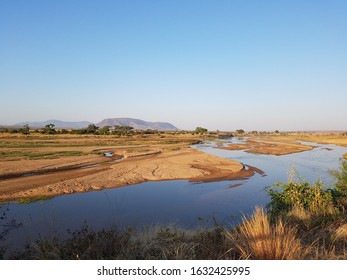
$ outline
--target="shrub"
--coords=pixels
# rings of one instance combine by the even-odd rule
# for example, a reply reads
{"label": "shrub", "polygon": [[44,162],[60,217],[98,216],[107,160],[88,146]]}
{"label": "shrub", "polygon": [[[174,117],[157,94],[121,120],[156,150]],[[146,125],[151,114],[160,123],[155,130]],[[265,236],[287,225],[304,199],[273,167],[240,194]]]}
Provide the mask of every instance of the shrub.
{"label": "shrub", "polygon": [[337,192],[336,196],[337,195],[341,198],[346,198],[347,196],[347,161],[343,159],[340,159],[340,165],[338,169],[330,170],[330,174],[334,177],[336,181],[335,186]]}
{"label": "shrub", "polygon": [[312,184],[299,177],[294,167],[292,168],[287,182],[279,182],[270,186],[271,187],[264,188],[272,200],[266,205],[273,220],[280,216],[286,216],[288,212],[294,210],[299,211],[301,210],[310,212],[316,216],[324,217],[328,215],[339,213],[340,200],[339,199],[340,196],[338,188],[334,187],[326,187],[321,180],[318,180]]}
{"label": "shrub", "polygon": [[271,213],[274,217],[286,213],[294,208],[300,208],[318,213],[329,213],[334,212],[336,204],[333,198],[332,189],[330,188],[325,188],[324,184],[319,180],[312,184],[305,182],[301,182],[289,181],[285,183],[280,182],[271,186],[266,189],[267,193],[270,195],[271,199],[267,206]]}

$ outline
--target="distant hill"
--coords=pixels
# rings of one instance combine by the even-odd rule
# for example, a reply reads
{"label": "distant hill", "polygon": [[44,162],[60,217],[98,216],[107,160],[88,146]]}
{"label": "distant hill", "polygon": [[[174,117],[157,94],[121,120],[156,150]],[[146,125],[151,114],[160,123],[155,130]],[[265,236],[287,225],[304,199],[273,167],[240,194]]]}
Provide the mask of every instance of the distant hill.
{"label": "distant hill", "polygon": [[40,128],[44,127],[48,124],[54,124],[55,126],[55,128],[65,128],[78,129],[87,127],[87,126],[92,123],[88,121],[73,122],[69,122],[57,120],[46,120],[48,121],[38,122],[23,122],[15,124],[15,126],[22,126],[26,124],[27,124],[32,128]]}
{"label": "distant hill", "polygon": [[[130,118],[109,118],[103,120],[100,122],[95,124],[97,127],[110,126],[112,127],[117,125],[122,126],[130,126],[137,130],[145,130],[149,129],[156,130],[180,130],[172,124],[165,122],[148,122],[143,120]],[[26,124],[28,124],[30,128],[42,128],[49,124],[54,124],[55,128],[76,129],[86,128],[86,127],[93,122],[86,121],[74,122],[69,122],[58,120],[49,120],[41,122],[23,122],[17,123],[12,126],[6,126],[9,127],[21,127]]]}
{"label": "distant hill", "polygon": [[156,130],[179,130],[178,128],[171,124],[166,122],[148,122],[143,120],[130,118],[108,118],[96,124],[96,126],[101,127],[106,126],[110,126],[112,127],[117,125],[122,126],[130,126],[134,128],[136,130],[145,130],[149,129]]}

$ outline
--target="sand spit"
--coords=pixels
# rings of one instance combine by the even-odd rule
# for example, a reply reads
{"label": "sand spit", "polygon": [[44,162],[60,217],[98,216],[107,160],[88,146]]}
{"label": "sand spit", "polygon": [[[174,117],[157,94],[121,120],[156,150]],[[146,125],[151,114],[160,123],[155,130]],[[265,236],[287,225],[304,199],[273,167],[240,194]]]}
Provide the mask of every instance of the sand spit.
{"label": "sand spit", "polygon": [[256,172],[261,174],[259,170],[249,167],[245,168],[241,163],[211,155],[202,152],[188,147],[185,147],[178,150],[166,151],[159,153],[149,153],[148,155],[130,158],[115,162],[111,162],[90,168],[81,168],[70,170],[62,170],[58,172],[47,173],[34,176],[19,177],[0,180],[0,201],[10,201],[25,197],[52,196],[118,187],[149,181],[174,180],[184,179],[192,181],[213,181],[233,179],[239,179],[251,176]]}

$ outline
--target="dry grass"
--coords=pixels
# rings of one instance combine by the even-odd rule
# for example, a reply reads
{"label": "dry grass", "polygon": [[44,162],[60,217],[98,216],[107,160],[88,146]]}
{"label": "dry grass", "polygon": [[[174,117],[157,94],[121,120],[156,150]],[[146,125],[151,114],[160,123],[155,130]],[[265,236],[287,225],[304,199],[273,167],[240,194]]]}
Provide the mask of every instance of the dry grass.
{"label": "dry grass", "polygon": [[196,259],[218,259],[223,255],[226,250],[225,244],[225,237],[222,230],[218,228],[210,230],[205,229],[201,230],[190,231],[179,229],[172,227],[153,227],[145,229],[141,231],[135,231],[131,229],[121,232],[115,229],[107,230],[103,230],[96,232],[89,230],[87,226],[73,233],[70,239],[64,240],[57,237],[45,238],[36,241],[28,245],[26,249],[22,252],[12,257],[16,259],[61,259],[65,260],[78,259],[108,259],[171,260]]}
{"label": "dry grass", "polygon": [[303,259],[307,255],[308,250],[302,246],[300,240],[296,237],[297,229],[292,226],[285,226],[280,219],[275,225],[271,225],[269,218],[262,208],[257,207],[251,218],[247,219],[243,219],[242,223],[234,232],[226,231],[226,235],[231,241],[235,249],[239,254],[241,259],[281,260]]}
{"label": "dry grass", "polygon": [[[195,259],[247,259],[262,260],[327,259],[332,260],[347,259],[347,222],[343,219],[336,219],[331,222],[316,226],[307,221],[316,215],[296,209],[284,220],[279,219],[272,224],[267,213],[261,208],[256,208],[252,216],[244,219],[242,223],[231,231],[218,227],[210,229],[185,230],[174,227],[167,227],[155,226],[140,230],[129,229],[125,231],[119,231],[115,229],[96,231],[92,231],[87,226],[71,234],[70,238],[62,239],[58,237],[42,238],[28,245],[25,250],[8,258],[23,259],[107,259],[172,260]],[[306,223],[303,227],[301,219]]]}

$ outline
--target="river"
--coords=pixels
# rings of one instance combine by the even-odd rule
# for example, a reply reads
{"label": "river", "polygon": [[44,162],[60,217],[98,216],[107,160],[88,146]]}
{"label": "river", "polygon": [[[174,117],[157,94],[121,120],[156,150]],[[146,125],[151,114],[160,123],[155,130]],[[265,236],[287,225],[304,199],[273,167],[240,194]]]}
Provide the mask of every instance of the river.
{"label": "river", "polygon": [[[280,156],[252,154],[244,151],[230,151],[215,148],[216,143],[194,145],[193,148],[222,157],[233,159],[242,163],[257,167],[264,171],[265,175],[256,174],[247,180],[239,180],[204,183],[191,183],[185,180],[150,182],[119,188],[58,196],[50,200],[26,204],[11,203],[1,206],[9,208],[6,212],[7,218],[13,219],[22,224],[20,228],[13,230],[6,237],[5,243],[16,248],[28,242],[35,240],[40,236],[50,236],[57,234],[68,237],[67,230],[73,231],[81,228],[85,223],[93,230],[115,226],[120,229],[131,227],[145,228],[152,225],[167,225],[187,228],[208,227],[216,224],[234,224],[239,222],[242,216],[251,213],[256,205],[265,206],[269,199],[264,188],[279,181],[287,181],[288,175],[293,165],[300,175],[312,183],[319,178],[327,185],[332,184],[333,180],[329,174],[329,170],[339,167],[339,159],[347,152],[347,148],[331,145],[312,143],[302,143],[316,146],[313,150]],[[237,139],[225,140],[225,143],[241,142]]]}

